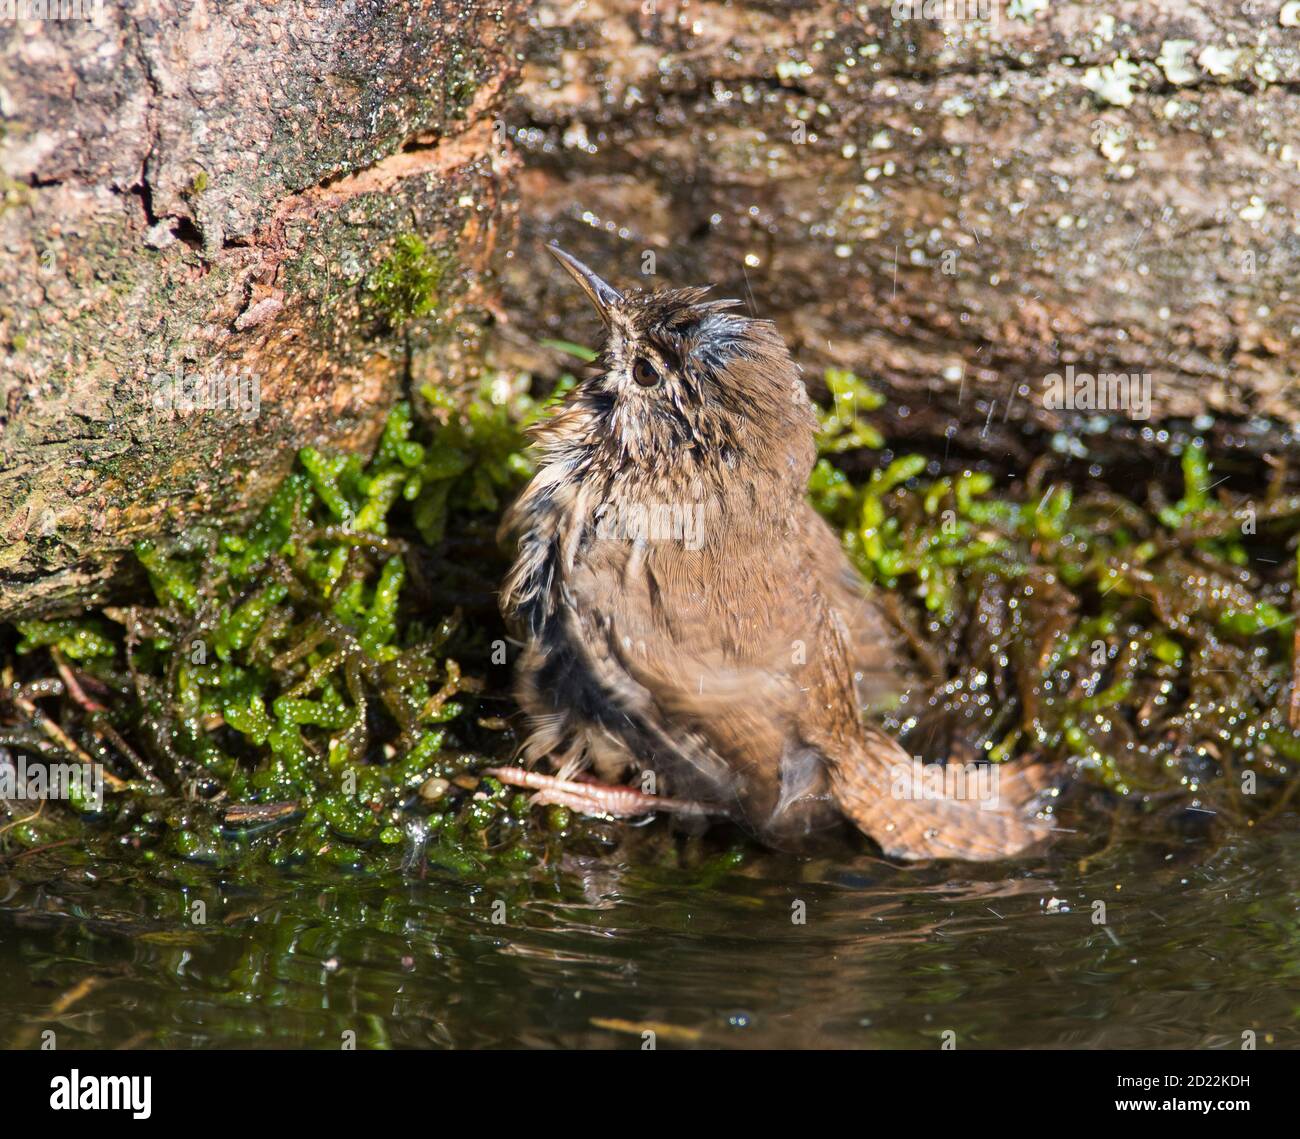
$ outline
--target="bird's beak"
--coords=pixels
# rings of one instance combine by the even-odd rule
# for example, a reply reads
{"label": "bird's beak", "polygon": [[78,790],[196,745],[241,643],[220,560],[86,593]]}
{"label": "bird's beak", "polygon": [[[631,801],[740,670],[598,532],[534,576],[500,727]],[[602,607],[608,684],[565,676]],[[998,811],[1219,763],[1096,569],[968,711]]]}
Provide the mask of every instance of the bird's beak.
{"label": "bird's beak", "polygon": [[583,289],[599,313],[606,326],[611,324],[610,309],[614,304],[623,300],[623,295],[580,261],[554,244],[547,246],[549,251]]}

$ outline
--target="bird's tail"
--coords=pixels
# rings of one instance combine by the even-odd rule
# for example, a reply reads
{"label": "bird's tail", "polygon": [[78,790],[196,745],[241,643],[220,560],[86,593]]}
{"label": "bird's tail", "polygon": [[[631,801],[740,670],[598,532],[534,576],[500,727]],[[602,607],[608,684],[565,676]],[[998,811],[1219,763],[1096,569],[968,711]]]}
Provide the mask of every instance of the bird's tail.
{"label": "bird's tail", "polygon": [[1054,774],[1048,766],[1019,763],[966,765],[923,765],[888,736],[868,728],[862,751],[849,763],[834,766],[831,785],[841,810],[890,857],[901,860],[944,859],[991,861],[1011,857],[1046,839],[1054,829],[1052,822],[1037,815],[1055,789]]}

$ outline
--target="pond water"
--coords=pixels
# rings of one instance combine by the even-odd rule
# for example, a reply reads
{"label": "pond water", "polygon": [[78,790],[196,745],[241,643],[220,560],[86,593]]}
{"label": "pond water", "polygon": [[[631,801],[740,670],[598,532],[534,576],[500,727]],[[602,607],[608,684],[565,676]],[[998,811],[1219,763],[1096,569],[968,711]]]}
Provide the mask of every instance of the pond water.
{"label": "pond water", "polygon": [[337,1047],[352,1032],[358,1047],[572,1046],[638,1048],[651,1030],[659,1047],[938,1047],[946,1030],[960,1047],[1241,1047],[1243,1032],[1254,1031],[1260,1048],[1300,1046],[1300,838],[1291,819],[1228,843],[1127,838],[1104,848],[1060,845],[1043,859],[993,868],[950,865],[903,869],[853,849],[814,860],[772,855],[739,846],[685,859],[679,842],[652,854],[634,844],[609,858],[575,858],[496,881],[472,881],[429,867],[424,878],[248,873],[189,866],[161,877],[138,852],[103,860],[73,846],[27,855],[0,867],[0,1046],[35,1047],[50,1029],[59,1047]]}

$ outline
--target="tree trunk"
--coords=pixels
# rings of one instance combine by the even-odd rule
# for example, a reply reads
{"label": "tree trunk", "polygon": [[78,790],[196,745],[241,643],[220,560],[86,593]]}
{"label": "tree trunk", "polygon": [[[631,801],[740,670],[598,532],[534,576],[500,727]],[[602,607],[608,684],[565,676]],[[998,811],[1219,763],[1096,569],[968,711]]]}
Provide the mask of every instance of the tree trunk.
{"label": "tree trunk", "polygon": [[198,1],[107,5],[95,22],[23,20],[0,25],[0,194],[0,352],[0,620],[102,597],[135,538],[174,533],[197,517],[219,521],[258,506],[305,443],[362,448],[373,442],[387,407],[411,380],[410,355],[431,344],[449,369],[476,314],[504,220],[513,165],[491,120],[514,74],[523,0],[314,4]]}
{"label": "tree trunk", "polygon": [[[1150,377],[1151,420],[1190,420],[1203,431],[1211,414],[1225,442],[1299,453],[1300,395],[1292,346],[1300,321],[1300,29],[1283,1],[1151,0],[1097,4],[1018,0],[987,20],[896,20],[889,4],[593,1],[583,5],[542,2],[518,97],[507,117],[527,166],[521,177],[521,250],[507,276],[507,310],[519,314],[502,357],[529,367],[557,367],[530,344],[540,335],[592,341],[597,324],[569,282],[538,259],[542,242],[554,239],[618,283],[712,284],[778,323],[813,376],[830,363],[855,369],[890,396],[888,435],[950,442],[955,454],[1007,454],[1022,462],[1048,443],[1041,432],[1070,431],[1074,454],[1128,451],[1143,444],[1141,406],[1054,408],[1053,377],[1122,373]],[[1230,421],[1269,416],[1281,429],[1252,431]]]}

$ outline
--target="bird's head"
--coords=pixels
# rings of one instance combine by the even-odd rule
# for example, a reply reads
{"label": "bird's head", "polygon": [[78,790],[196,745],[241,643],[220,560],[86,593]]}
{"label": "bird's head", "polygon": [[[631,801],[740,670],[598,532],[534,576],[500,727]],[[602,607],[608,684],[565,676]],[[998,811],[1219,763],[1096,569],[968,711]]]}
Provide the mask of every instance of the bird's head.
{"label": "bird's head", "polygon": [[600,462],[624,477],[661,481],[663,477],[758,481],[766,473],[802,496],[813,458],[816,422],[798,370],[774,324],[733,311],[738,301],[708,299],[708,288],[619,291],[569,254],[552,245],[548,249],[582,288],[602,318],[606,336],[593,373],[570,397],[570,403],[594,429],[591,442],[600,451]]}

